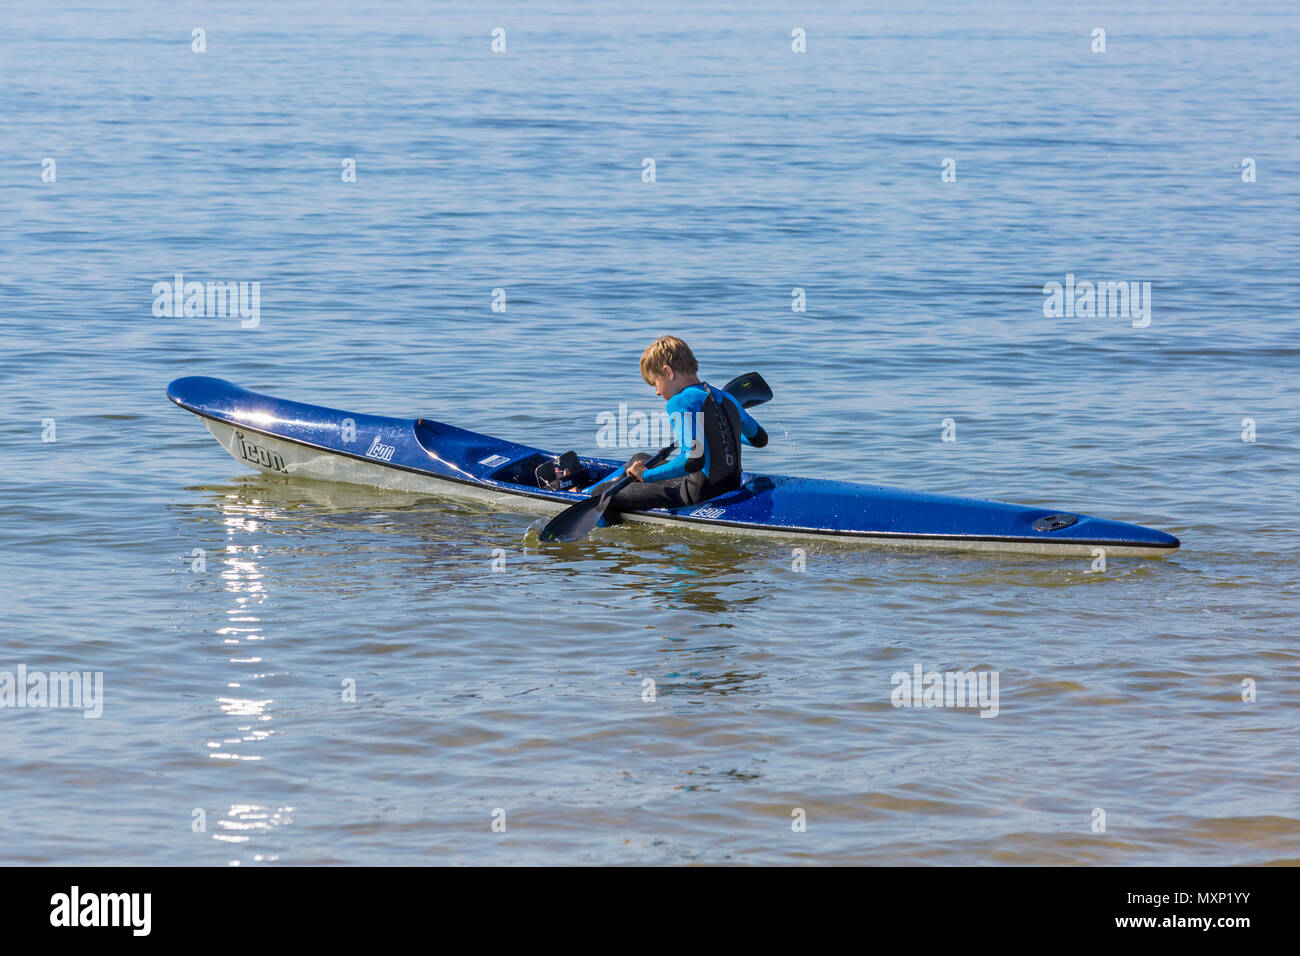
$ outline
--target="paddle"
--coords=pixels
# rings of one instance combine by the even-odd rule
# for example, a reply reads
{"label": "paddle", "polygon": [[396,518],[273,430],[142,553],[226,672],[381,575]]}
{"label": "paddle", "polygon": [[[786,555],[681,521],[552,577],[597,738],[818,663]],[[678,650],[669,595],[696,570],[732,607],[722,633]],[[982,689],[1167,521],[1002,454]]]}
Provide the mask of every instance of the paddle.
{"label": "paddle", "polygon": [[[599,495],[593,495],[570,506],[548,522],[539,534],[540,541],[577,541],[587,536],[600,520],[613,497],[636,480],[632,475],[626,474]],[[667,459],[677,446],[671,445],[661,449],[645,463],[647,469],[655,467]]]}
{"label": "paddle", "polygon": [[768,385],[759,373],[753,372],[736,377],[724,387],[724,391],[728,392],[741,403],[742,407],[747,408],[769,401],[773,398],[773,393]]}

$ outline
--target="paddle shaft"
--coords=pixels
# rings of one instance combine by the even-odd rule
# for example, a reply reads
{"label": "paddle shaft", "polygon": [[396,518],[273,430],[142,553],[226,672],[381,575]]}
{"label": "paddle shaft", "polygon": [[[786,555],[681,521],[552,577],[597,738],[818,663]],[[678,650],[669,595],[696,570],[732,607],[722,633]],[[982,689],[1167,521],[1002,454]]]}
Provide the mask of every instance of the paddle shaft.
{"label": "paddle shaft", "polygon": [[[599,495],[603,499],[612,499],[621,490],[639,479],[630,474],[626,474]],[[667,446],[645,461],[646,470],[657,466],[667,459],[675,449],[675,445]]]}

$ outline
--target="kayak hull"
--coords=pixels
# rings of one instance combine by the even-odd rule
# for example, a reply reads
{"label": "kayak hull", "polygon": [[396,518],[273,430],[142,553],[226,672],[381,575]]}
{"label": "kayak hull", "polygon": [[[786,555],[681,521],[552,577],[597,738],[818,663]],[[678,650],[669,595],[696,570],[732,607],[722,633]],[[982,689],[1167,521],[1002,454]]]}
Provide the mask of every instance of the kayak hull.
{"label": "kayak hull", "polygon": [[[425,419],[412,420],[359,414],[271,397],[214,378],[186,377],[171,382],[167,394],[173,402],[200,417],[218,442],[239,462],[268,474],[468,499],[510,510],[557,513],[586,495],[537,487],[532,477],[536,464],[553,457],[553,453]],[[1068,512],[839,481],[744,474],[742,488],[706,502],[679,508],[620,513],[623,521],[684,526],[729,534],[831,539],[880,545],[1084,556],[1102,551],[1113,556],[1159,556],[1179,548],[1178,538],[1155,529]],[[620,468],[621,461],[586,458],[582,461],[598,476]]]}

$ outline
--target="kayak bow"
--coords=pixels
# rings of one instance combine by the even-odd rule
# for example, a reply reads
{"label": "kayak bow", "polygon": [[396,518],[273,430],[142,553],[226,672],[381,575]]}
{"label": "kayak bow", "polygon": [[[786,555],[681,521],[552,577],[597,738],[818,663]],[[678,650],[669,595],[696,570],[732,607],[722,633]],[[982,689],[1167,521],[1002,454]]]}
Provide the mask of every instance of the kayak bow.
{"label": "kayak bow", "polygon": [[[266,473],[405,491],[465,497],[512,509],[556,513],[587,497],[583,493],[537,486],[535,468],[554,454],[423,418],[414,420],[360,414],[276,398],[210,377],[183,377],[169,384],[166,395],[176,404],[198,416],[233,458]],[[1069,512],[838,481],[743,473],[741,488],[710,500],[678,508],[623,512],[619,517],[628,521],[689,526],[708,531],[802,538],[828,538],[866,543],[1068,555],[1091,555],[1098,547],[1115,556],[1166,555],[1179,547],[1178,538],[1154,529]],[[581,458],[595,481],[622,467],[622,461]]]}

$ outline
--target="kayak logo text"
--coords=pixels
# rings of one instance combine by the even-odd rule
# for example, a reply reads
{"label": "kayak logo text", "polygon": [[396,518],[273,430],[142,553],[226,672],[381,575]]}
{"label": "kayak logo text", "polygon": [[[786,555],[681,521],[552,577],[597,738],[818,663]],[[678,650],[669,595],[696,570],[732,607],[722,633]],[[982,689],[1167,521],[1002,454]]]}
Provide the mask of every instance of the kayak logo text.
{"label": "kayak logo text", "polygon": [[387,462],[391,461],[396,449],[395,446],[382,443],[380,435],[376,435],[372,444],[366,454],[366,456]]}
{"label": "kayak logo text", "polygon": [[56,672],[28,671],[25,664],[19,664],[16,674],[6,670],[0,672],[0,707],[83,709],[83,718],[92,719],[99,718],[103,711],[103,672]]}
{"label": "kayak logo text", "polygon": [[165,280],[154,283],[151,290],[154,297],[152,311],[153,317],[180,317],[241,318],[241,328],[253,328],[260,324],[260,281],[224,281],[203,283],[196,281],[185,282],[183,273],[175,273],[172,283]]}
{"label": "kayak logo text", "polygon": [[135,936],[148,936],[151,931],[151,893],[119,893],[81,894],[78,886],[73,885],[69,894],[59,893],[51,897],[50,924],[55,927],[131,927]]}
{"label": "kayak logo text", "polygon": [[704,454],[704,417],[702,412],[686,413],[660,411],[649,413],[638,410],[628,411],[627,403],[620,403],[617,412],[604,411],[597,414],[596,421],[598,428],[596,443],[601,448],[656,448],[676,443],[680,434],[685,440],[685,447],[689,448],[688,457],[694,458]]}
{"label": "kayak logo text", "polygon": [[1055,280],[1045,283],[1042,291],[1046,298],[1042,306],[1044,317],[1053,318],[1095,317],[1100,318],[1129,318],[1133,328],[1147,328],[1151,322],[1151,282],[1102,281],[1095,284],[1086,280],[1076,283],[1074,273],[1067,273],[1064,286]]}
{"label": "kayak logo text", "polygon": [[980,718],[993,718],[999,714],[999,671],[973,671],[923,672],[922,664],[916,663],[911,673],[897,670],[890,679],[895,686],[891,696],[891,703],[896,708],[914,707],[981,708]]}
{"label": "kayak logo text", "polygon": [[283,458],[277,453],[262,447],[248,440],[242,432],[236,431],[235,436],[240,455],[244,460],[261,467],[268,468],[287,474],[287,470]]}

